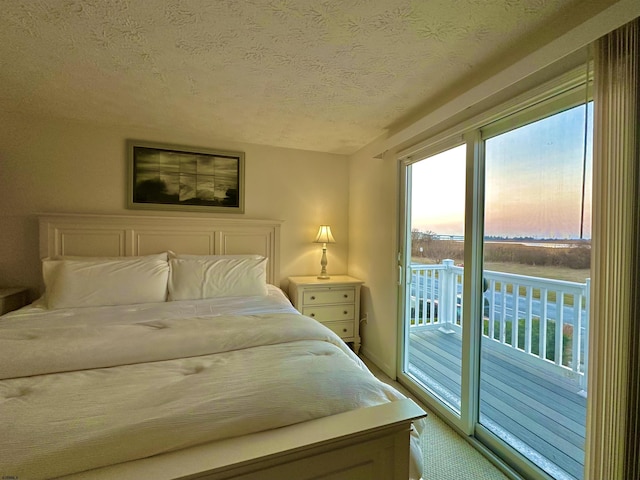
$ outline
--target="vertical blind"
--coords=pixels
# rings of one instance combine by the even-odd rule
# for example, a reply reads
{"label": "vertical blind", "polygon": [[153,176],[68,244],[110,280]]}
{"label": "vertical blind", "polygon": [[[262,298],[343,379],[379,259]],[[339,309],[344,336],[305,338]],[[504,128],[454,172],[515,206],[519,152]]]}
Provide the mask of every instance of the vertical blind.
{"label": "vertical blind", "polygon": [[640,287],[640,202],[639,118],[640,104],[640,18],[596,41],[594,53],[594,138],[593,183],[594,198],[592,248],[592,288],[589,381],[589,388],[585,479],[640,479],[638,461],[640,454],[640,345],[640,301],[637,297]]}

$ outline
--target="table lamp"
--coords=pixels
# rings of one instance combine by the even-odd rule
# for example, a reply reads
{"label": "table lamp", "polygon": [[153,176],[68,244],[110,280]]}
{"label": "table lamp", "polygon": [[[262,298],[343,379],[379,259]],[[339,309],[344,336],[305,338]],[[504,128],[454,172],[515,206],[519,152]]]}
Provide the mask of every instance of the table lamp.
{"label": "table lamp", "polygon": [[330,279],[326,269],[327,263],[327,258],[326,254],[327,248],[327,243],[335,243],[335,240],[331,232],[331,229],[329,225],[321,225],[319,229],[318,233],[313,243],[323,243],[322,252],[323,250],[321,261],[321,273],[316,277],[319,279]]}

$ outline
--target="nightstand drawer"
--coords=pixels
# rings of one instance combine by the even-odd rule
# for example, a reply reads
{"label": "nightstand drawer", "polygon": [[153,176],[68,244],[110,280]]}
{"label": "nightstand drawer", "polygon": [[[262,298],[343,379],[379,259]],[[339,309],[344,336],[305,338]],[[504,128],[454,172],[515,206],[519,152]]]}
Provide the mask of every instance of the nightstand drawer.
{"label": "nightstand drawer", "polygon": [[305,290],[303,296],[303,304],[306,305],[322,304],[341,303],[353,303],[355,299],[355,289],[351,288],[344,288],[342,289]]}
{"label": "nightstand drawer", "polygon": [[335,332],[346,342],[352,343],[354,352],[358,354],[361,339],[359,334],[360,320],[360,293],[363,282],[356,278],[345,275],[334,275],[329,278],[318,279],[314,276],[293,276],[288,278],[289,282],[288,293],[292,303],[299,312],[320,322]]}
{"label": "nightstand drawer", "polygon": [[325,322],[323,324],[341,337],[348,338],[353,337],[354,333],[354,324],[352,320],[343,321]]}
{"label": "nightstand drawer", "polygon": [[302,313],[321,322],[336,320],[351,320],[352,325],[354,320],[355,309],[354,305],[330,305],[328,306],[320,306],[304,307]]}

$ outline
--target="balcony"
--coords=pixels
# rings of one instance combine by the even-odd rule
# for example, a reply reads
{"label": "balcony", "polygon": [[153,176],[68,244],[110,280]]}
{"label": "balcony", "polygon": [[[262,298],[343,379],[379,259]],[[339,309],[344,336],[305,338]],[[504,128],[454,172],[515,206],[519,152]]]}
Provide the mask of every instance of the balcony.
{"label": "balcony", "polygon": [[[559,479],[581,479],[583,470],[587,383],[586,379],[589,299],[589,281],[579,283],[496,272],[484,271],[483,325],[480,386],[480,423]],[[454,409],[460,409],[461,343],[464,305],[462,292],[463,269],[446,259],[442,264],[434,265],[411,264],[411,286],[406,318],[411,318],[407,372]]]}

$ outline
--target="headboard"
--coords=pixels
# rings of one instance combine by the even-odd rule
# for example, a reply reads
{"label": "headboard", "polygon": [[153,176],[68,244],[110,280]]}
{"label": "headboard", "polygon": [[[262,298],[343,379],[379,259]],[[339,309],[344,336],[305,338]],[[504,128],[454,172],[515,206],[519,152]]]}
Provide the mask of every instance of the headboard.
{"label": "headboard", "polygon": [[281,221],[276,220],[232,219],[197,217],[122,215],[48,214],[39,215],[40,243],[40,258],[68,255],[81,256],[125,256],[146,255],[171,250],[177,253],[205,255],[240,254],[258,254],[268,258],[267,281],[280,287],[279,264],[280,232]]}

